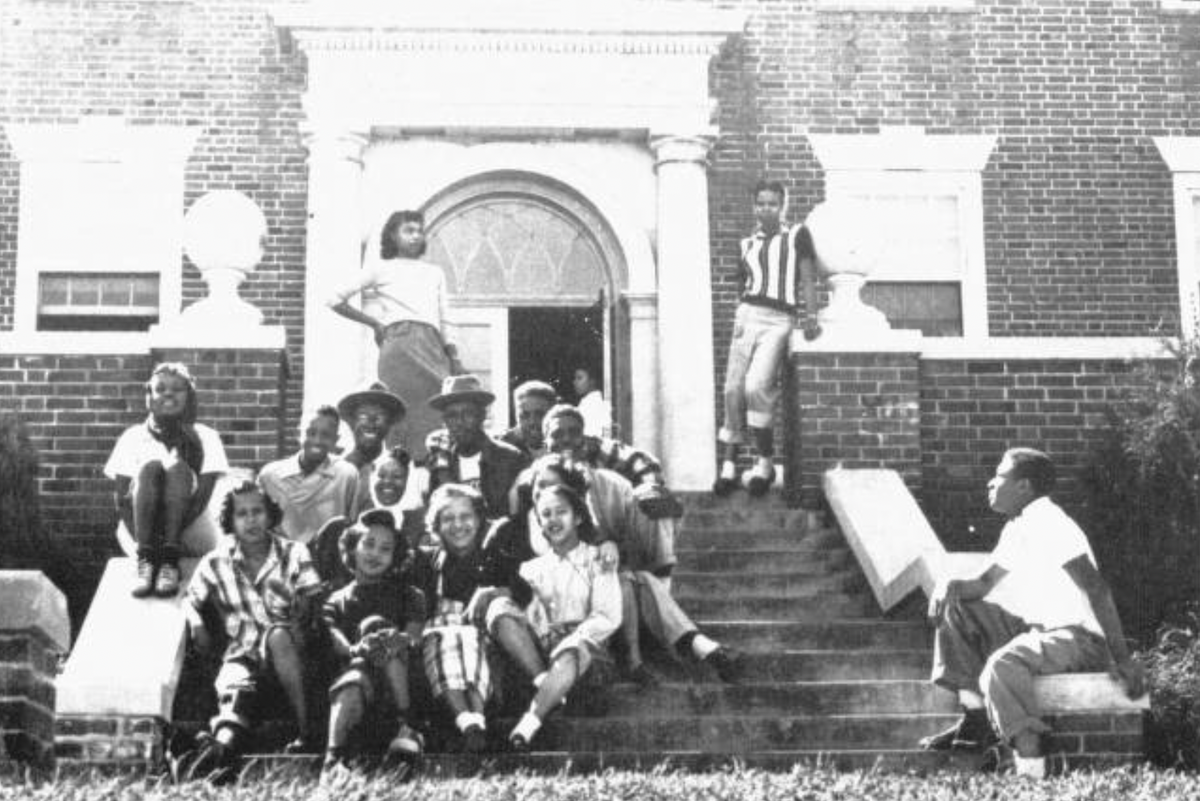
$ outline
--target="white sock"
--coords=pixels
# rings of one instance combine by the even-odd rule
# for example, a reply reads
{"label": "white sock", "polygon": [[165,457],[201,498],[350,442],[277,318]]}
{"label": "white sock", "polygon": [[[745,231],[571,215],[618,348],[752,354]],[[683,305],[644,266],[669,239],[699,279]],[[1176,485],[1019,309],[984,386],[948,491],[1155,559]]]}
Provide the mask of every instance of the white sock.
{"label": "white sock", "polygon": [[473,715],[473,719],[472,723],[485,730],[487,727],[486,716],[482,713],[469,713]]}
{"label": "white sock", "polygon": [[532,681],[534,687],[539,689],[546,679],[548,675],[548,671],[543,671],[533,678]]}
{"label": "white sock", "polygon": [[1023,757],[1019,755],[1014,755],[1014,765],[1016,775],[1027,776],[1040,779],[1045,778],[1046,772],[1046,761],[1043,756],[1031,757]]}
{"label": "white sock", "polygon": [[729,460],[723,460],[720,471],[720,479],[733,480],[736,476],[736,466],[734,462]]}
{"label": "white sock", "polygon": [[465,732],[467,728],[476,723],[476,713],[465,711],[458,714],[455,719],[455,724],[460,732]]}
{"label": "white sock", "polygon": [[960,690],[958,693],[958,699],[960,704],[963,708],[972,710],[985,708],[983,699],[978,693],[968,690]]}
{"label": "white sock", "polygon": [[514,737],[518,735],[522,736],[526,742],[531,742],[543,722],[531,711],[525,713],[514,728],[511,734]]}
{"label": "white sock", "polygon": [[694,654],[699,660],[703,660],[720,648],[719,644],[702,634],[696,634],[691,643],[691,648]]}
{"label": "white sock", "polygon": [[756,461],[755,469],[755,473],[765,478],[768,476],[773,468],[773,460],[767,457],[759,456]]}

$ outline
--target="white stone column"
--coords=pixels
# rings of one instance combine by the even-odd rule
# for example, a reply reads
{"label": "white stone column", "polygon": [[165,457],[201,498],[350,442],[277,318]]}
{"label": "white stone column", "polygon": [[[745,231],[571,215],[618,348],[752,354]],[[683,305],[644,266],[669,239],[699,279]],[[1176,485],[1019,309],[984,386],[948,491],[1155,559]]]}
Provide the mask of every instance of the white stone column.
{"label": "white stone column", "polygon": [[631,391],[631,432],[628,438],[634,445],[654,454],[662,452],[659,421],[660,410],[657,340],[657,314],[656,295],[652,293],[630,293],[624,295],[628,310],[630,363],[629,368]]}
{"label": "white stone column", "polygon": [[318,128],[310,131],[305,143],[308,150],[308,205],[305,298],[303,409],[309,410],[326,403],[332,404],[360,383],[359,350],[362,346],[360,326],[335,314],[328,306],[328,301],[335,291],[352,280],[361,267],[362,258],[359,209],[362,173],[362,153],[368,141],[365,137],[350,131]]}
{"label": "white stone column", "polygon": [[670,485],[680,490],[708,490],[715,471],[714,359],[712,349],[711,278],[708,213],[707,157],[711,139],[699,136],[660,136],[650,141],[656,158],[657,189],[658,347],[660,454]]}

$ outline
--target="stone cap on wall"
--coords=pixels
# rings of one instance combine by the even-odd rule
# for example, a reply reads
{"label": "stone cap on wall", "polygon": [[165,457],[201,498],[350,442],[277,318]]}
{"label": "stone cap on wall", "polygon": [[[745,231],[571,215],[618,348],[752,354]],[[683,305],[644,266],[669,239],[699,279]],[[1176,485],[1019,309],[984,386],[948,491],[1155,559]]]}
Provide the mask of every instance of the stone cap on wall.
{"label": "stone cap on wall", "polygon": [[0,632],[37,631],[42,633],[59,649],[65,652],[70,646],[70,624],[66,597],[42,572],[33,570],[0,570]]}

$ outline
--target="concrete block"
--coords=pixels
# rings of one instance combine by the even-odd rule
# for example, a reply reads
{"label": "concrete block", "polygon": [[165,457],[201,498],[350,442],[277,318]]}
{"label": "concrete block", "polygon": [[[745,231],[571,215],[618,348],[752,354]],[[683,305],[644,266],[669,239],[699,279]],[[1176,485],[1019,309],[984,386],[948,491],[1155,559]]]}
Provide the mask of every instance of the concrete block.
{"label": "concrete block", "polygon": [[1043,676],[1036,679],[1035,686],[1039,706],[1045,714],[1074,713],[1086,712],[1091,713],[1114,712],[1137,713],[1150,709],[1150,698],[1148,693],[1135,700],[1129,699],[1120,684],[1106,673],[1079,673]]}
{"label": "concrete block", "polygon": [[916,589],[931,590],[936,577],[931,569],[940,563],[945,550],[898,473],[890,469],[827,470],[823,480],[824,492],[845,537],[856,557],[881,608],[886,611]]}
{"label": "concrete block", "polygon": [[40,571],[26,570],[0,570],[0,632],[10,632],[32,630],[42,632],[59,650],[66,651],[70,646],[70,623],[65,595]]}
{"label": "concrete block", "polygon": [[[174,599],[135,599],[129,594],[136,576],[136,560],[129,558],[113,558],[108,564],[77,642],[57,683],[59,715],[80,716],[123,715],[170,719],[171,709],[184,658],[186,630],[182,593]],[[187,558],[180,563],[186,581],[194,570],[197,560]]]}

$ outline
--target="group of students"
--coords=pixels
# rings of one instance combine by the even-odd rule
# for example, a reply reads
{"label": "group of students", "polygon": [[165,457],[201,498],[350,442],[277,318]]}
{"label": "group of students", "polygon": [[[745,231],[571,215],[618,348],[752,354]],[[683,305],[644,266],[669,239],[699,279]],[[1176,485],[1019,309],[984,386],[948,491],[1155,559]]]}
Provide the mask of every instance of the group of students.
{"label": "group of students", "polygon": [[[181,556],[201,556],[185,592],[191,641],[200,653],[221,654],[215,681],[218,713],[188,759],[191,776],[229,770],[248,746],[253,726],[284,697],[296,719],[298,735],[287,750],[310,753],[324,747],[329,765],[341,764],[374,743],[407,760],[424,750],[421,721],[441,715],[468,753],[486,750],[499,740],[487,732],[499,664],[522,685],[510,696],[532,695],[527,709],[506,737],[509,748],[528,749],[546,718],[581,680],[608,681],[609,638],[618,644],[625,678],[647,687],[661,680],[641,657],[643,633],[682,656],[711,667],[725,682],[738,680],[743,657],[701,633],[671,595],[675,524],[683,509],[665,485],[657,459],[622,442],[586,435],[582,415],[542,382],[527,382],[515,391],[518,425],[495,438],[483,428],[492,397],[471,374],[448,377],[429,404],[446,426],[429,434],[421,472],[404,449],[387,447],[388,433],[408,412],[403,400],[379,384],[305,416],[299,452],[261,467],[256,480],[237,483],[222,499],[218,533],[203,512],[228,464],[217,432],[197,422],[196,387],[186,366],[167,362],[156,367],[146,386],[147,420],[123,433],[106,468],[116,480],[117,506],[137,545],[136,597],[178,595]],[[320,732],[324,703],[312,686],[315,676],[327,676],[328,728]],[[336,452],[341,423],[350,426],[355,444],[342,455]]]}

